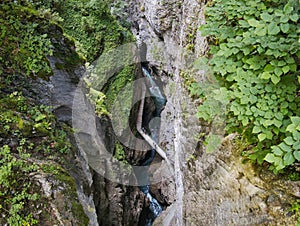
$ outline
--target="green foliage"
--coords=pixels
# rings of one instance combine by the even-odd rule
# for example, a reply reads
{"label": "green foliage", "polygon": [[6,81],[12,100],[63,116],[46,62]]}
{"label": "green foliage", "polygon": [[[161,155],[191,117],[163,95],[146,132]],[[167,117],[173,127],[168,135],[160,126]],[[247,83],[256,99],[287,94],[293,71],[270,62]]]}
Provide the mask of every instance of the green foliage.
{"label": "green foliage", "polygon": [[[118,74],[111,79],[113,80],[108,83],[108,88],[105,92],[105,93],[107,97],[106,105],[107,105],[109,110],[111,110],[111,108],[115,101],[117,97],[125,86],[133,80],[134,76],[134,66],[125,66]],[[131,106],[132,96],[130,95],[128,95],[126,99],[127,99],[126,103],[123,102],[124,106]]]}
{"label": "green foliage", "polygon": [[92,103],[95,107],[95,112],[99,118],[100,117],[103,115],[109,115],[105,102],[106,96],[103,92],[98,91],[92,88],[90,88],[87,96],[88,98]]}
{"label": "green foliage", "polygon": [[190,84],[191,85],[187,87],[189,88],[187,88],[189,92],[192,97],[199,98],[204,97],[204,92],[202,88],[201,84],[194,82]]}
{"label": "green foliage", "polygon": [[[55,177],[57,181],[59,181],[63,186],[64,187],[63,194],[66,198],[66,200],[70,200],[70,203],[67,202],[63,204],[62,208],[64,208],[68,210],[71,210],[72,214],[76,217],[77,222],[74,224],[79,225],[87,225],[89,224],[89,220],[87,216],[86,216],[84,212],[83,207],[77,199],[76,186],[74,179],[61,165],[56,163],[57,162],[47,161],[49,162],[41,164],[41,169],[47,174]],[[74,166],[69,166],[72,167]]]}
{"label": "green foliage", "polygon": [[119,161],[125,163],[123,164],[128,164],[128,162],[127,162],[125,153],[124,148],[118,141],[115,145],[114,153],[114,157]]}
{"label": "green foliage", "polygon": [[45,76],[51,74],[52,71],[47,57],[53,54],[51,42],[47,34],[43,32],[50,24],[48,20],[41,17],[41,15],[29,5],[25,6],[20,5],[18,2],[6,1],[1,3],[0,4],[0,75],[4,72],[15,73],[13,72],[34,76]]}
{"label": "green foliage", "polygon": [[281,143],[275,146],[271,146],[271,153],[268,153],[264,159],[269,162],[274,164],[275,170],[278,171],[284,168],[285,166],[293,164],[296,161],[300,161],[300,117],[291,117],[291,123],[287,126],[286,131],[286,132],[289,136],[285,137]]}
{"label": "green foliage", "polygon": [[290,172],[288,175],[288,179],[292,181],[299,181],[300,180],[300,176],[298,172]]}
{"label": "green foliage", "polygon": [[127,28],[130,29],[131,25],[129,21],[128,23],[128,14],[126,8],[128,7],[129,3],[125,1],[121,0],[112,0],[114,1],[109,1],[110,11],[115,18],[120,22],[122,26]]}
{"label": "green foliage", "polygon": [[215,134],[209,134],[206,139],[204,143],[204,144],[206,147],[206,153],[212,153],[214,151],[220,146],[221,142],[221,137]]}
{"label": "green foliage", "polygon": [[223,123],[219,120],[224,118],[221,116],[223,115],[219,115],[226,111],[226,104],[227,106],[229,100],[228,91],[223,87],[219,89],[209,89],[211,93],[206,93],[205,101],[198,108],[197,116],[200,118],[204,119],[205,121],[217,123]]}
{"label": "green foliage", "polygon": [[64,1],[52,0],[34,0],[35,5],[41,10],[50,9],[52,14],[58,14],[62,19],[61,24],[64,29],[65,33],[76,40],[76,45],[77,51],[83,55],[90,63],[100,56],[103,51],[116,47],[126,41],[131,41],[132,37],[130,33],[120,25],[114,17],[110,13],[107,0],[68,0]]}
{"label": "green foliage", "polygon": [[300,205],[299,200],[297,201],[296,202],[292,204],[292,206],[289,210],[290,212],[294,212],[296,214],[297,220],[297,226],[299,226],[300,224]]}
{"label": "green foliage", "polygon": [[[261,163],[265,160],[273,164],[271,169],[276,172],[300,160],[298,143],[299,139],[297,119],[300,115],[299,78],[298,68],[300,55],[299,24],[299,16],[300,10],[299,1],[295,0],[270,1],[266,0],[243,1],[231,0],[213,0],[206,9],[207,24],[201,27],[201,32],[211,37],[210,59],[209,63],[213,72],[221,82],[223,91],[231,99],[227,115],[227,125],[226,129],[228,133],[237,132],[247,139],[247,143],[254,146],[249,158]],[[199,109],[198,116],[207,120],[211,118],[212,111],[204,112],[211,108],[213,102],[208,98]]]}
{"label": "green foliage", "polygon": [[[130,84],[134,77],[134,72],[135,66],[131,65],[127,65],[120,69],[112,75],[107,75],[114,66],[115,68],[115,60],[113,55],[108,54],[109,56],[104,59],[108,62],[96,62],[96,66],[92,66],[88,68],[86,76],[84,79],[85,85],[89,88],[87,96],[91,102],[95,105],[96,114],[99,116],[104,115],[109,115],[109,112],[114,111],[113,106],[120,104],[123,106],[117,106],[123,111],[130,111],[132,98],[132,87],[128,89],[129,88],[125,86]],[[122,60],[126,59],[124,57]],[[101,75],[105,75],[105,76],[100,76]],[[124,121],[127,122],[127,120]]]}
{"label": "green foliage", "polygon": [[67,138],[66,131],[57,128],[58,126],[54,116],[50,111],[48,107],[35,105],[27,100],[21,93],[16,91],[9,94],[0,92],[0,135],[1,139],[0,144],[0,213],[3,219],[0,219],[0,224],[19,225],[32,225],[37,224],[39,219],[40,220],[48,214],[36,214],[42,207],[41,201],[37,194],[40,193],[40,188],[34,182],[30,174],[40,170],[38,165],[34,163],[35,159],[55,158],[59,159],[58,157],[69,152],[71,145]]}
{"label": "green foliage", "polygon": [[[38,153],[42,156],[52,154],[56,152],[65,153],[69,151],[71,147],[70,143],[67,139],[67,134],[61,129],[57,129],[57,123],[54,115],[50,111],[49,107],[32,105],[20,92],[13,92],[13,93],[1,96],[0,101],[0,133],[1,137],[19,140],[26,139],[26,149],[30,152],[34,152]],[[34,143],[30,142],[29,139],[35,139]]]}
{"label": "green foliage", "polygon": [[29,177],[29,173],[37,170],[37,166],[33,164],[26,161],[29,156],[22,153],[23,149],[23,145],[21,143],[18,148],[19,156],[14,155],[8,145],[4,145],[4,146],[0,148],[0,212],[2,217],[6,218],[7,223],[10,225],[34,225],[38,223],[33,217],[28,206],[39,198],[37,194],[33,192],[31,183]]}

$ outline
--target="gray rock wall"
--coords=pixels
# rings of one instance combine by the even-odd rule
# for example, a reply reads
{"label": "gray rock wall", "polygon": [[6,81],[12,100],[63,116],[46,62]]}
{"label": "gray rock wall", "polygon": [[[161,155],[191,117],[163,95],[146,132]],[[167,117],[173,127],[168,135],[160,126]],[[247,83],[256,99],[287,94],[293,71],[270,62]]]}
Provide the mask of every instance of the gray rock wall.
{"label": "gray rock wall", "polygon": [[[166,151],[168,156],[174,164],[174,175],[169,178],[163,178],[162,182],[152,187],[160,191],[160,195],[169,202],[169,206],[155,222],[155,225],[287,225],[295,225],[296,215],[288,211],[295,199],[299,197],[299,183],[288,181],[284,178],[274,176],[263,167],[256,166],[250,163],[242,164],[242,159],[234,143],[234,136],[230,136],[223,140],[222,146],[212,154],[206,154],[203,140],[199,135],[207,133],[210,129],[195,117],[197,103],[191,99],[183,86],[185,80],[181,73],[187,71],[185,60],[187,55],[195,57],[203,56],[207,52],[208,46],[206,40],[197,29],[204,21],[204,9],[205,1],[187,0],[180,1],[148,0],[127,0],[129,16],[128,20],[132,23],[132,30],[136,37],[138,44],[146,43],[148,50],[146,59],[152,66],[156,67],[165,83],[165,93],[168,99],[167,107],[162,114],[162,120],[160,144]],[[209,75],[201,71],[188,75],[190,80],[199,81],[208,80]]]}
{"label": "gray rock wall", "polygon": [[[273,176],[262,167],[257,167],[250,164],[242,164],[242,159],[232,141],[233,135],[224,140],[223,145],[212,154],[207,154],[200,134],[209,132],[209,128],[200,122],[196,116],[196,103],[189,96],[183,84],[185,80],[182,73],[188,73],[189,79],[197,81],[205,81],[208,76],[203,71],[191,72],[187,69],[189,65],[187,58],[195,58],[206,53],[208,46],[206,41],[197,30],[200,24],[204,23],[204,1],[188,0],[183,1],[141,0],[127,0],[129,20],[132,25],[132,30],[136,37],[139,44],[143,42],[147,44],[147,60],[157,71],[165,85],[164,90],[168,100],[166,107],[162,114],[160,145],[166,152],[174,166],[173,174],[168,177],[158,169],[151,169],[155,178],[161,178],[159,183],[151,186],[151,191],[156,199],[168,207],[156,221],[154,225],[294,225],[296,216],[287,212],[295,198],[300,198],[299,182],[287,181],[283,178]],[[135,187],[128,187],[111,182],[91,170],[84,160],[81,155],[76,155],[71,163],[76,170],[71,173],[75,180],[78,195],[90,219],[91,225],[124,225],[137,225],[143,208],[147,203],[142,193]],[[70,124],[73,93],[76,86],[74,82],[74,75],[64,70],[55,69],[54,74],[49,82],[41,81],[35,92],[40,96],[43,103],[53,105],[60,120]],[[99,123],[102,130],[108,131],[109,126],[105,120]],[[106,138],[108,142],[112,142],[111,138]],[[52,59],[54,65],[56,59]],[[75,79],[80,75],[79,71]]]}

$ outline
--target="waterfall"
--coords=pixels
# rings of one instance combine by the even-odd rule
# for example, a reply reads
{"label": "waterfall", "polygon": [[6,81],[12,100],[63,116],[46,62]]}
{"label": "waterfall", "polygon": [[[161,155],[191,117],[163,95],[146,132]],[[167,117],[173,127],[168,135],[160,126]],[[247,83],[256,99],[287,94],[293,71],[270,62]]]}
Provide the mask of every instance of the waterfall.
{"label": "waterfall", "polygon": [[[154,197],[150,193],[150,182],[148,176],[147,171],[154,158],[156,153],[156,149],[152,148],[150,155],[147,155],[147,158],[143,160],[140,164],[142,166],[149,166],[144,169],[137,172],[135,172],[138,182],[146,185],[139,187],[141,191],[145,194],[149,201],[149,209],[151,213],[146,220],[146,225],[151,226],[154,220],[159,216],[162,211],[162,207]],[[155,82],[150,73],[145,67],[142,67],[142,70],[150,85],[148,88],[155,105],[155,110],[154,117],[160,117],[161,113],[166,105],[167,100],[162,94],[161,90]],[[160,124],[160,120],[156,120],[154,125],[151,125],[150,131],[151,131],[149,135],[156,145],[158,142]],[[143,111],[144,102],[142,99],[140,110]],[[167,157],[161,156],[165,159]],[[142,127],[141,130],[145,131]],[[137,119],[141,121],[143,119]],[[138,115],[142,115],[142,112],[141,113]]]}

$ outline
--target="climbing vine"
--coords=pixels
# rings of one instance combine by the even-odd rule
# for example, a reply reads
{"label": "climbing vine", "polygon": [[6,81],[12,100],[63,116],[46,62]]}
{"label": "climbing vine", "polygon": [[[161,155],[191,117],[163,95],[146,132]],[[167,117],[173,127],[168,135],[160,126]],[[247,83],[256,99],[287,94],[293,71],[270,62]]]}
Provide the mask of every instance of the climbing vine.
{"label": "climbing vine", "polygon": [[[200,28],[201,33],[210,37],[209,63],[214,74],[219,80],[222,86],[222,93],[230,99],[227,111],[227,125],[225,130],[229,133],[238,132],[247,142],[247,147],[252,147],[250,152],[245,153],[249,158],[260,163],[264,161],[271,163],[271,169],[276,172],[300,160],[300,104],[299,87],[300,78],[299,74],[300,40],[299,18],[300,8],[298,0],[254,0],[250,1],[242,0],[214,0],[208,4],[206,11],[206,24]],[[207,120],[214,117],[214,111],[208,116],[200,106],[198,116]],[[203,104],[209,106],[209,98]]]}

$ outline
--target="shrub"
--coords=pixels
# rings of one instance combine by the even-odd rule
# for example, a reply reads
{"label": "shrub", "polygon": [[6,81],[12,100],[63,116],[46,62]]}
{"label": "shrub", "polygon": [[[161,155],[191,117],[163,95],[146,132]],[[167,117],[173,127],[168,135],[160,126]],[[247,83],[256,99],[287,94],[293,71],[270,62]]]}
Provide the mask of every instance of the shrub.
{"label": "shrub", "polygon": [[[227,114],[227,124],[226,129],[227,133],[237,132],[241,134],[253,148],[249,158],[262,163],[264,160],[272,164],[271,168],[276,172],[300,160],[299,132],[300,126],[300,119],[299,72],[300,44],[299,36],[300,32],[299,25],[299,0],[278,0],[274,1],[264,0],[255,0],[251,1],[241,0],[214,0],[208,4],[206,11],[207,23],[200,28],[202,34],[210,36],[210,42],[209,63],[213,72],[222,84],[222,89],[226,88],[226,95],[230,97],[230,102]],[[200,107],[199,117],[203,117]]]}

